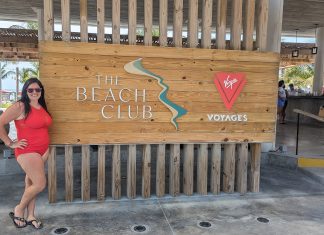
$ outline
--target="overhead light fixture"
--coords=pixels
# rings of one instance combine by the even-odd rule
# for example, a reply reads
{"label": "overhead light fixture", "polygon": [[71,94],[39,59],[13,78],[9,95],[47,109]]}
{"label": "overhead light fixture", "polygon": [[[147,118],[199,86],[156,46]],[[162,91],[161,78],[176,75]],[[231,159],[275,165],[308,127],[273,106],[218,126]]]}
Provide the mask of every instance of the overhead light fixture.
{"label": "overhead light fixture", "polygon": [[299,50],[296,48],[298,48],[297,45],[297,35],[298,29],[296,29],[296,44],[295,45],[296,49],[292,51],[292,57],[298,57],[299,55]]}
{"label": "overhead light fixture", "polygon": [[[311,54],[317,54],[318,48],[319,47],[314,46],[316,47],[312,47],[311,50]],[[315,36],[314,34],[315,38],[315,46],[316,44],[317,30],[318,24],[315,24]]]}

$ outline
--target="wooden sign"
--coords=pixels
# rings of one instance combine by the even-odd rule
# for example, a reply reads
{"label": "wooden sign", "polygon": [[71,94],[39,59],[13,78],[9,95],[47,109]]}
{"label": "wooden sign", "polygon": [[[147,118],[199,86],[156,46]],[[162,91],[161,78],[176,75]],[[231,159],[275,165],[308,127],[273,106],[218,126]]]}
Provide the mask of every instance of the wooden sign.
{"label": "wooden sign", "polygon": [[45,87],[47,105],[53,117],[53,124],[50,130],[52,144],[158,143],[241,142],[273,142],[275,134],[276,108],[279,55],[275,53],[184,48],[168,48],[124,45],[54,42],[40,42],[40,78]]}

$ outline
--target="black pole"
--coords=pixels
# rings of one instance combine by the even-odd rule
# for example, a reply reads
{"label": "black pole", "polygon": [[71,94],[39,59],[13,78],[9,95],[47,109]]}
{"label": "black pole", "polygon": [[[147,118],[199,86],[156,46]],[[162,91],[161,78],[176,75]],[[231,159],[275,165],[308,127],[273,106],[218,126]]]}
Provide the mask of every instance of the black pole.
{"label": "black pole", "polygon": [[299,121],[300,115],[301,114],[297,113],[297,128],[296,143],[296,155],[298,155],[298,146],[299,132]]}

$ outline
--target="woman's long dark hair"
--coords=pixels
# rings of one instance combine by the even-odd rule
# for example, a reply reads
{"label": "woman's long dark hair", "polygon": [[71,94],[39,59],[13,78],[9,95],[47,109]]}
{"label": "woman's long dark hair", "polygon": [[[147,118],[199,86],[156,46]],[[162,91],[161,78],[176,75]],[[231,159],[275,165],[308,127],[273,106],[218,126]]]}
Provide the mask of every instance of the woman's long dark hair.
{"label": "woman's long dark hair", "polygon": [[24,104],[25,115],[25,119],[27,118],[30,112],[31,108],[30,104],[30,100],[27,93],[27,89],[31,84],[36,83],[38,84],[41,89],[41,95],[38,101],[39,104],[43,107],[46,112],[50,115],[49,110],[48,112],[47,108],[44,95],[45,95],[45,91],[44,88],[42,84],[38,78],[33,77],[29,79],[28,79],[23,86],[22,91],[21,98],[22,99],[18,100]]}

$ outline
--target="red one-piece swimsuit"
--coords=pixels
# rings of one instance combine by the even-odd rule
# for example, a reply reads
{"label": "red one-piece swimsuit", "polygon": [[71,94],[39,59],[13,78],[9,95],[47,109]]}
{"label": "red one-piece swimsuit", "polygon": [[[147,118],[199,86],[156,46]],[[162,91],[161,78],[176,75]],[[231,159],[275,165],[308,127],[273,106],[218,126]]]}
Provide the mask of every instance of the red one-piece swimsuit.
{"label": "red one-piece swimsuit", "polygon": [[52,124],[52,120],[51,116],[42,108],[38,109],[31,106],[31,110],[26,119],[14,120],[17,132],[17,136],[18,140],[25,139],[27,140],[27,146],[23,149],[15,148],[15,157],[17,158],[19,155],[27,153],[38,153],[42,156],[47,150],[50,142],[48,131],[48,127]]}

